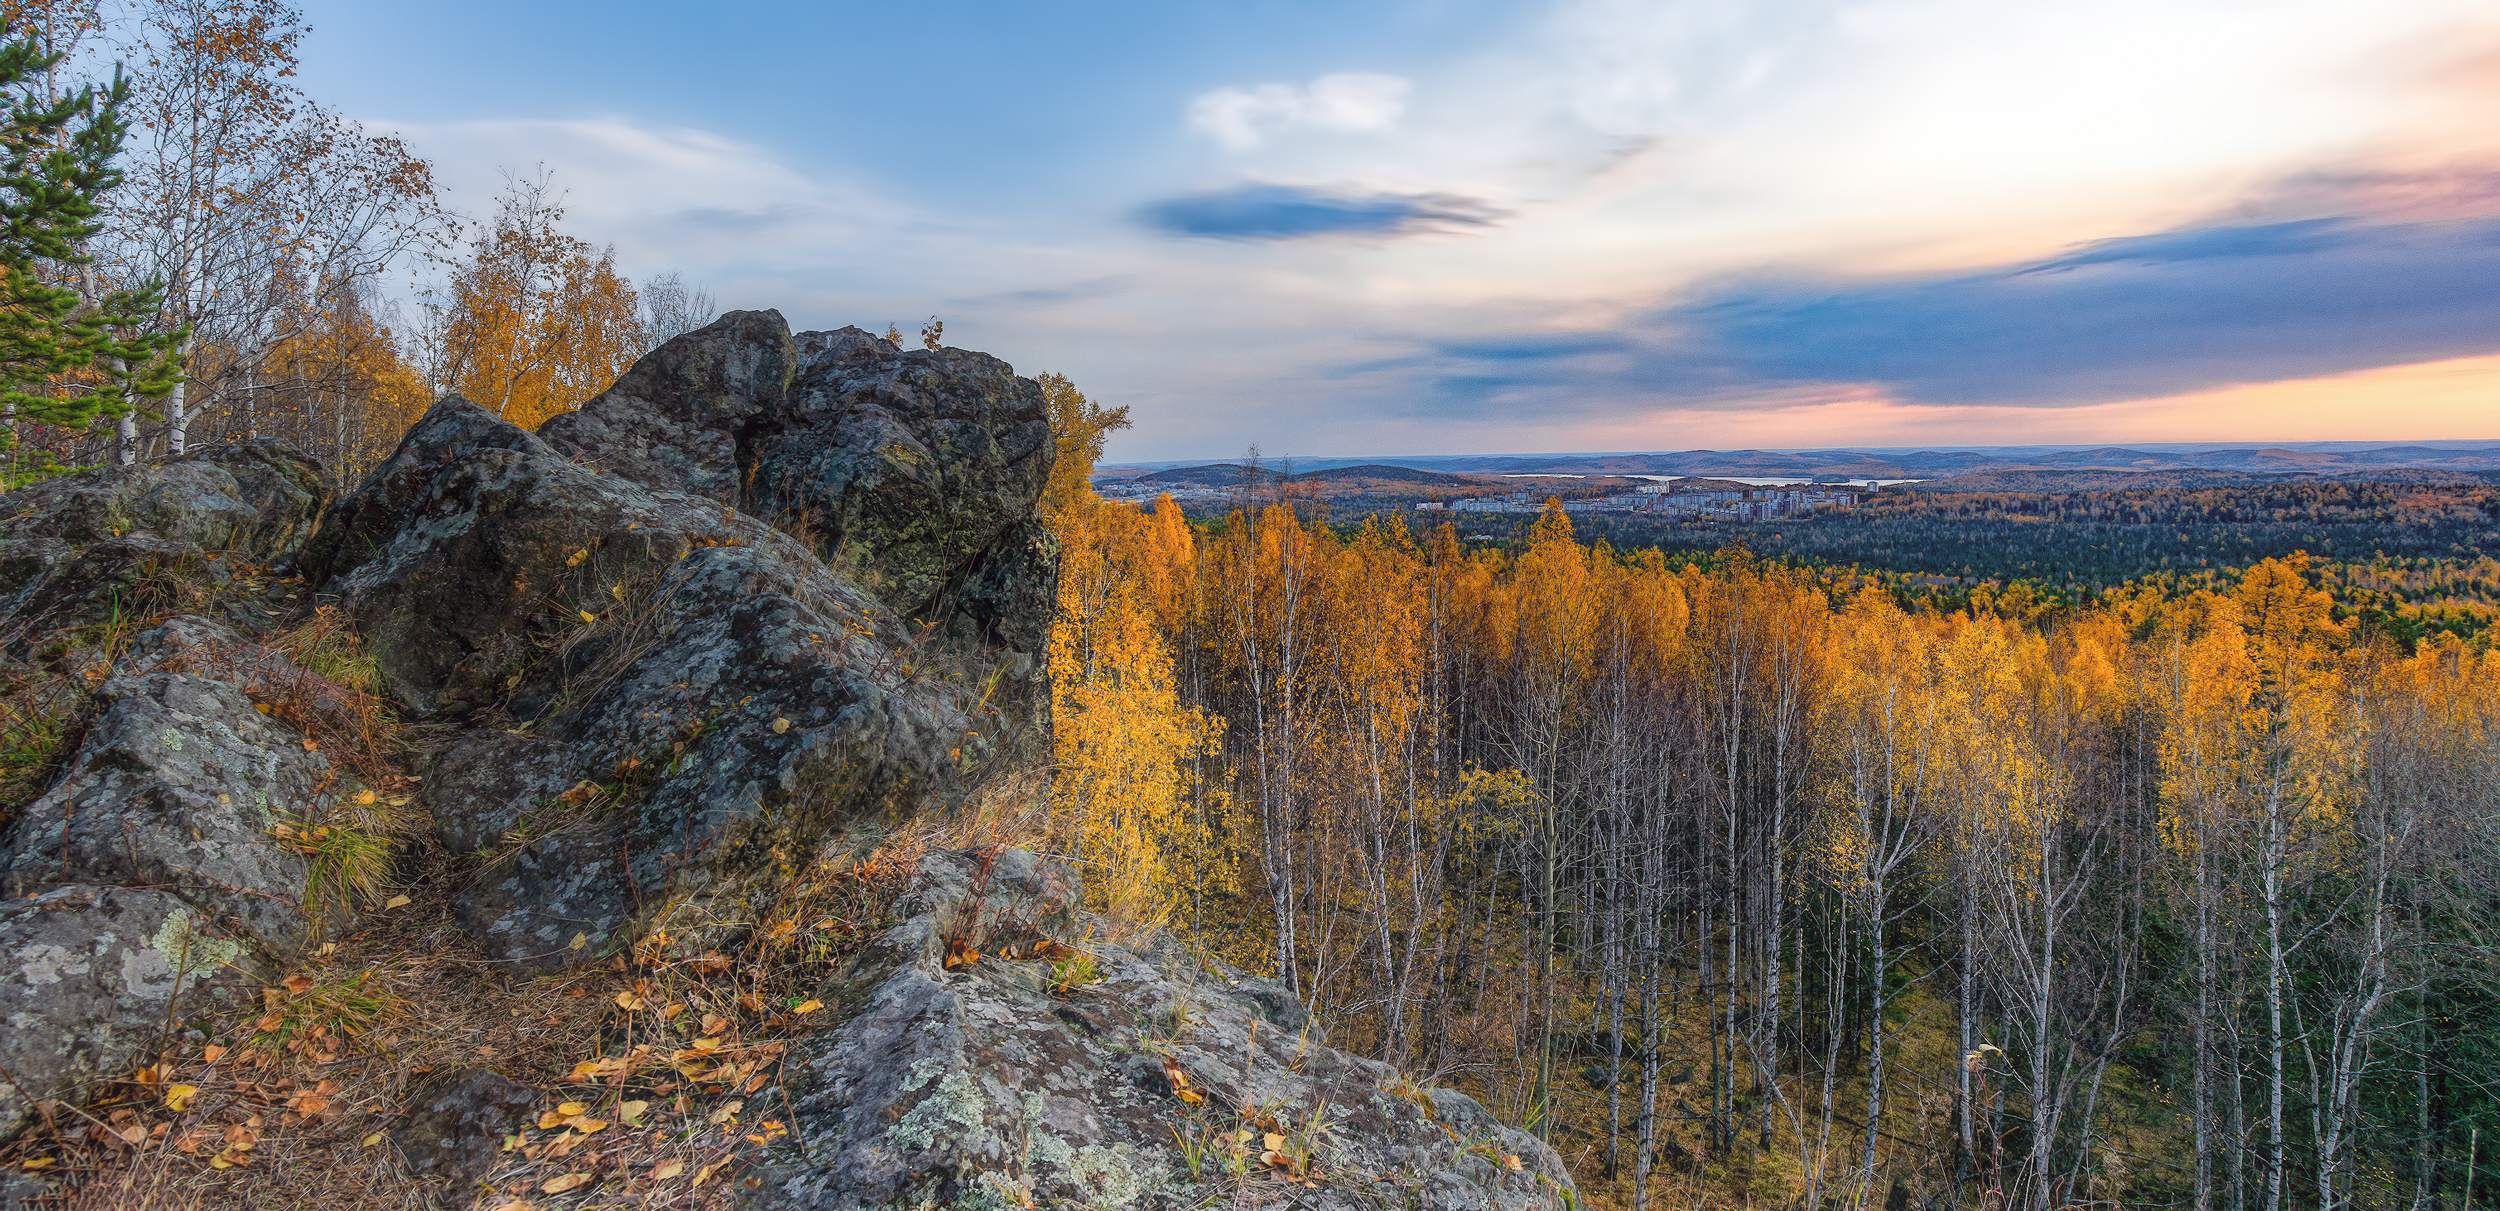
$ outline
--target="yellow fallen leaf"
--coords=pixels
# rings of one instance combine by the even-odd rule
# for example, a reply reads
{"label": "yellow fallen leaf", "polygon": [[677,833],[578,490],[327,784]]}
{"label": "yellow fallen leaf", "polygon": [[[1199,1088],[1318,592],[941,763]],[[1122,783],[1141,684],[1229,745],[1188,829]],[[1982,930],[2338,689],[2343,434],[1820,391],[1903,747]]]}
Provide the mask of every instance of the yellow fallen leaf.
{"label": "yellow fallen leaf", "polygon": [[571,1117],[584,1113],[588,1108],[585,1103],[568,1101],[559,1105],[555,1113],[564,1117]]}
{"label": "yellow fallen leaf", "polygon": [[1523,1168],[1521,1160],[1517,1155],[1505,1153],[1502,1157],[1502,1163],[1505,1168],[1516,1171]]}
{"label": "yellow fallen leaf", "polygon": [[198,1093],[198,1087],[187,1084],[171,1084],[165,1089],[165,1103],[169,1109],[178,1112],[184,1110],[188,1099]]}
{"label": "yellow fallen leaf", "polygon": [[403,894],[393,896],[384,903],[384,909],[389,910],[404,907],[412,902],[411,897]]}
{"label": "yellow fallen leaf", "polygon": [[586,560],[589,554],[588,548],[582,548],[572,553],[566,560],[567,566],[577,566]]}
{"label": "yellow fallen leaf", "polygon": [[215,1064],[228,1050],[225,1046],[217,1044],[209,1044],[203,1048],[202,1054],[203,1063]]}
{"label": "yellow fallen leaf", "polygon": [[709,1053],[717,1050],[720,1045],[720,1039],[716,1037],[700,1037],[692,1041],[692,1049],[698,1052]]}
{"label": "yellow fallen leaf", "polygon": [[628,1124],[634,1124],[648,1108],[649,1102],[641,1100],[632,1100],[621,1103],[618,1108],[618,1118]]}
{"label": "yellow fallen leaf", "polygon": [[646,1005],[647,1001],[642,997],[629,990],[618,991],[614,999],[614,1003],[623,1009],[630,1011],[640,1009]]}
{"label": "yellow fallen leaf", "polygon": [[378,797],[375,791],[369,789],[358,792],[354,797],[354,802],[363,805],[370,805],[376,802]]}
{"label": "yellow fallen leaf", "polygon": [[813,1012],[823,1008],[821,1000],[809,999],[794,1007],[791,1012],[803,1014]]}
{"label": "yellow fallen leaf", "polygon": [[592,1174],[585,1172],[575,1172],[550,1179],[540,1187],[543,1193],[562,1193],[584,1186],[593,1180]]}
{"label": "yellow fallen leaf", "polygon": [[578,950],[587,946],[589,941],[585,933],[577,932],[569,942],[568,948],[572,950]]}
{"label": "yellow fallen leaf", "polygon": [[554,1111],[542,1112],[538,1120],[538,1125],[541,1130],[551,1129],[559,1125],[569,1116]]}
{"label": "yellow fallen leaf", "polygon": [[594,623],[598,620],[596,615],[586,610],[579,610],[577,612],[584,623]]}
{"label": "yellow fallen leaf", "polygon": [[704,1166],[698,1170],[691,1185],[699,1187],[706,1181],[722,1166],[718,1162]]}
{"label": "yellow fallen leaf", "polygon": [[364,1137],[360,1143],[360,1147],[371,1147],[380,1143],[385,1136],[384,1132],[378,1131]]}
{"label": "yellow fallen leaf", "polygon": [[54,1159],[49,1157],[28,1158],[21,1162],[21,1168],[29,1170],[34,1170],[48,1167],[55,1163]]}
{"label": "yellow fallen leaf", "polygon": [[653,1180],[665,1180],[683,1172],[685,1167],[682,1160],[672,1158],[661,1161],[653,1167],[648,1176]]}
{"label": "yellow fallen leaf", "polygon": [[775,734],[784,734],[790,726],[790,721],[786,718],[777,717],[771,725],[771,731]]}
{"label": "yellow fallen leaf", "polygon": [[1283,1152],[1287,1141],[1281,1134],[1271,1132],[1265,1134],[1263,1142],[1267,1150],[1277,1152]]}
{"label": "yellow fallen leaf", "polygon": [[568,1125],[576,1131],[584,1135],[594,1134],[608,1126],[606,1121],[578,1115],[568,1121]]}

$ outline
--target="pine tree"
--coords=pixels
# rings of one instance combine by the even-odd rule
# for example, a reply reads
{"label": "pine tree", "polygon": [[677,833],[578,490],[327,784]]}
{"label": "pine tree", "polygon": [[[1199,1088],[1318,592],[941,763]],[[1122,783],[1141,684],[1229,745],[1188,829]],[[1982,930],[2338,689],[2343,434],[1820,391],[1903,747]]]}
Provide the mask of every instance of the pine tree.
{"label": "pine tree", "polygon": [[[39,85],[60,57],[14,29],[0,48],[0,89],[9,95],[5,125],[0,125],[0,405],[13,420],[83,428],[130,413],[140,400],[163,397],[180,380],[179,331],[145,331],[144,324],[158,309],[162,287],[152,282],[104,293],[91,300],[63,280],[92,263],[84,243],[101,231],[100,201],[122,178],[114,164],[128,129],[120,110],[129,97],[129,83],[117,72],[112,84],[48,99]],[[19,482],[57,471],[48,455],[13,459],[7,478]],[[0,451],[17,446],[14,424],[0,434]]]}

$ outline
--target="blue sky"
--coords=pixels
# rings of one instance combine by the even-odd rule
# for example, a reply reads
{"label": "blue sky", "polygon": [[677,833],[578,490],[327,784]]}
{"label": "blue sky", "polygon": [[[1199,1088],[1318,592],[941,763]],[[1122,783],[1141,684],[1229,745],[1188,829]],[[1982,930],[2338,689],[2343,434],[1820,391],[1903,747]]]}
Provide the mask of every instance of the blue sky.
{"label": "blue sky", "polygon": [[948,341],[1064,374],[1137,418],[1113,458],[1441,452],[1957,442],[2500,438],[2500,20],[2487,3],[2429,0],[2010,4],[1974,0],[1117,4],[376,4],[315,0],[301,78],[311,94],[432,156],[453,205],[485,211],[505,171],[551,170],[577,235],[615,245],[629,274],[679,270],[734,307],[776,306],[802,327],[946,319]]}

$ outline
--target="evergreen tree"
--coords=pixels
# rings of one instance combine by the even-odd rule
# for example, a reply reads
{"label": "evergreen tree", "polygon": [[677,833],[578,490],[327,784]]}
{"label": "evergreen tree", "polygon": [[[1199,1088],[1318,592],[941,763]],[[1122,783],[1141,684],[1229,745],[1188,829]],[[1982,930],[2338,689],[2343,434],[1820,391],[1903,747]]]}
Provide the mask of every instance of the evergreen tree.
{"label": "evergreen tree", "polygon": [[[102,292],[82,291],[66,279],[94,280],[86,241],[101,231],[100,201],[122,178],[114,164],[128,129],[121,112],[130,87],[117,70],[110,86],[51,97],[42,86],[46,72],[60,61],[27,33],[11,28],[0,43],[0,88],[9,102],[0,130],[0,405],[12,419],[81,428],[121,417],[146,399],[163,397],[180,378],[179,332],[146,331],[146,320],[157,311],[161,287],[154,282]],[[13,459],[8,478],[18,482],[56,471],[48,454]],[[13,450],[17,443],[13,427],[0,431],[0,450]]]}

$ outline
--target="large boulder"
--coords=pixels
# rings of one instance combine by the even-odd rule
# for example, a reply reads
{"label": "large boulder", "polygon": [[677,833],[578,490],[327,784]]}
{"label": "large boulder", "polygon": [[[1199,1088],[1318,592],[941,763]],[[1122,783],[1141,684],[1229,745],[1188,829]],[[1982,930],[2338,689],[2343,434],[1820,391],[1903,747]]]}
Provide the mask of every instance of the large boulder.
{"label": "large boulder", "polygon": [[236,995],[300,952],[317,928],[306,903],[308,859],[279,834],[288,818],[321,819],[356,787],[300,731],[259,708],[254,688],[300,685],[305,675],[268,648],[208,619],[178,616],[136,636],[94,691],[96,714],[55,785],[21,811],[0,842],[0,882],[9,898],[0,916],[0,1039],[0,1139],[21,1127],[39,1099],[76,1099],[93,1080],[147,1059],[174,1026],[241,1003]]}
{"label": "large boulder", "polygon": [[168,598],[172,583],[192,565],[213,559],[260,564],[286,560],[313,530],[328,496],[320,464],[280,443],[261,441],[206,447],[186,455],[60,477],[0,496],[0,628],[20,645],[44,629],[72,627],[180,604]]}
{"label": "large boulder", "polygon": [[[1087,940],[1102,925],[1075,910],[1076,880],[1067,869],[1013,849],[929,853],[900,909],[907,916],[819,994],[851,1015],[843,1025],[799,1041],[783,1067],[785,1087],[762,1097],[789,1110],[789,1132],[755,1169],[748,1206],[834,1210],[896,1205],[1190,1208],[1260,1196],[1317,1208],[1563,1208],[1574,1188],[1558,1155],[1455,1090],[1413,1087],[1388,1066],[1326,1048],[1308,1030],[1298,1004],[1270,983],[1201,964],[1169,940],[1126,945]],[[1038,942],[1085,947],[1095,979],[1074,983],[1069,960],[988,957],[948,969],[954,941],[984,955],[1064,954]]]}
{"label": "large boulder", "polygon": [[538,436],[566,456],[655,490],[685,492],[736,506],[806,538],[819,556],[859,581],[908,620],[938,624],[999,645],[1018,660],[1012,675],[1027,677],[1043,642],[1055,562],[1033,510],[1056,452],[1040,387],[996,357],[961,349],[906,350],[857,328],[792,334],[777,311],[735,312],[646,356],[607,392],[543,425]]}
{"label": "large boulder", "polygon": [[1053,447],[1037,388],[992,357],[951,350],[904,354],[857,331],[792,336],[776,312],[741,312],[664,345],[587,406],[529,434],[454,396],[429,411],[390,459],[333,508],[302,560],[308,575],[355,620],[394,697],[412,711],[467,728],[430,763],[423,792],[440,840],[481,860],[478,876],[456,900],[464,921],[501,959],[550,968],[607,956],[665,916],[672,936],[693,945],[747,918],[750,906],[836,834],[865,821],[945,807],[1008,755],[1009,738],[1026,737],[1055,560],[1034,513]]}
{"label": "large boulder", "polygon": [[83,885],[55,888],[40,895],[0,902],[0,1021],[9,1025],[0,1035],[0,1139],[7,1139],[34,1118],[41,1100],[81,1101],[98,1080],[116,1077],[155,1055],[175,1030],[200,1016],[249,1004],[249,990],[266,972],[253,961],[252,949],[207,925],[199,912],[168,891]]}

